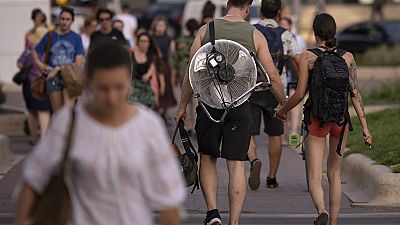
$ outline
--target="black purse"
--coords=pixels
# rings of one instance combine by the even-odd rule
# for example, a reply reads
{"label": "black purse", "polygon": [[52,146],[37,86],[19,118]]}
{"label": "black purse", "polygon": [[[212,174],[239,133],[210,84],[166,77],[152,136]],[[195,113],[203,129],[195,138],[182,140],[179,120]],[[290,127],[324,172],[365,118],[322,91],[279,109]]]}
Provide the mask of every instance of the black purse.
{"label": "black purse", "polygon": [[24,82],[27,78],[32,66],[24,66],[23,68],[14,75],[12,80],[15,84],[20,85]]}
{"label": "black purse", "polygon": [[[184,123],[183,120],[180,120],[177,125],[172,140],[172,146],[176,153],[181,167],[182,174],[186,181],[187,187],[193,186],[192,194],[196,188],[199,189],[198,161],[198,155],[194,147],[191,142],[187,132],[184,127]],[[179,130],[181,141],[185,151],[183,155],[175,143],[175,141],[178,130]]]}

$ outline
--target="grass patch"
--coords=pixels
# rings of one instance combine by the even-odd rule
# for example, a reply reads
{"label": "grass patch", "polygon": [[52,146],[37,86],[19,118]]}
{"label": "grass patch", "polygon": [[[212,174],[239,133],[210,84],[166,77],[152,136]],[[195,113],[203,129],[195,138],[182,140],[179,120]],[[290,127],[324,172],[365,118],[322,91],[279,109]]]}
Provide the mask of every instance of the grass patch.
{"label": "grass patch", "polygon": [[400,45],[389,47],[385,45],[383,45],[378,47],[367,50],[364,54],[359,54],[355,56],[356,61],[359,65],[368,66],[398,66],[400,63]]}
{"label": "grass patch", "polygon": [[400,165],[395,167],[392,169],[392,172],[396,173],[400,173]]}
{"label": "grass patch", "polygon": [[367,105],[373,104],[392,103],[400,103],[400,81],[397,81],[390,84],[385,85],[377,89],[371,91],[367,93],[363,96],[364,103]]}
{"label": "grass patch", "polygon": [[[357,118],[353,118],[354,131],[349,133],[348,141],[347,143],[351,150],[345,154],[361,153],[373,159],[379,164],[390,166],[400,164],[400,128],[398,123],[400,120],[400,108],[396,109],[390,109],[376,113],[368,114],[367,118],[369,127],[373,137],[373,148],[371,149],[364,145],[361,127]],[[395,172],[400,173],[400,166],[393,168],[392,171]]]}

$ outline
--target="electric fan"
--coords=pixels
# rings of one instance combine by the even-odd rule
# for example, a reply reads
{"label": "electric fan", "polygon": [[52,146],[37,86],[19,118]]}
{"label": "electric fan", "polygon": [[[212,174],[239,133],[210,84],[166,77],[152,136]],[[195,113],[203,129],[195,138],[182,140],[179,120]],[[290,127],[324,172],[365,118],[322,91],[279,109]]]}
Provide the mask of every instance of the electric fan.
{"label": "electric fan", "polygon": [[[191,86],[200,105],[211,120],[218,123],[223,122],[229,110],[242,104],[249,98],[253,90],[259,86],[264,84],[265,82],[257,82],[257,66],[266,77],[266,82],[270,86],[270,80],[264,69],[258,61],[254,53],[249,51],[238,43],[230,40],[220,39],[215,41],[215,45],[208,43],[202,46],[194,55],[189,66],[189,78]],[[213,108],[226,110],[220,119],[213,118],[208,111],[205,105]]]}

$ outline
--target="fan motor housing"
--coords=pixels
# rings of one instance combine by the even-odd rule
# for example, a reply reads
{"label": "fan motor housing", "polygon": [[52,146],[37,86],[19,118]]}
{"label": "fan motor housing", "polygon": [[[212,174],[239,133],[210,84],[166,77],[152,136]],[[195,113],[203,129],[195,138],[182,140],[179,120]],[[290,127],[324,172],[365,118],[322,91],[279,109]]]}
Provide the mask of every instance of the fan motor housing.
{"label": "fan motor housing", "polygon": [[219,69],[218,76],[219,80],[224,83],[228,83],[234,78],[235,74],[235,70],[233,66],[229,64],[223,66]]}

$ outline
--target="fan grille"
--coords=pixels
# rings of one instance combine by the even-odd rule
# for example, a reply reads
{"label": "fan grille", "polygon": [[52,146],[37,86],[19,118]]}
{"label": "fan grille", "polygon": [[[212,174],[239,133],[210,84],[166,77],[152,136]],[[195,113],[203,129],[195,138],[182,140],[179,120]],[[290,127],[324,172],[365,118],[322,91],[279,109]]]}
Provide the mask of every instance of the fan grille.
{"label": "fan grille", "polygon": [[[235,75],[233,79],[226,83],[222,82],[207,71],[206,55],[212,50],[212,45],[208,43],[202,46],[195,54],[189,66],[189,75],[190,83],[193,89],[194,93],[198,96],[199,100],[211,107],[219,109],[223,109],[245,93],[256,84],[257,76],[257,71],[255,63],[250,55],[248,50],[241,45],[233,41],[221,39],[222,40],[216,40],[216,50],[224,54],[227,64],[229,64],[235,69]],[[245,102],[250,96],[249,94],[237,102],[236,106],[238,106]]]}

